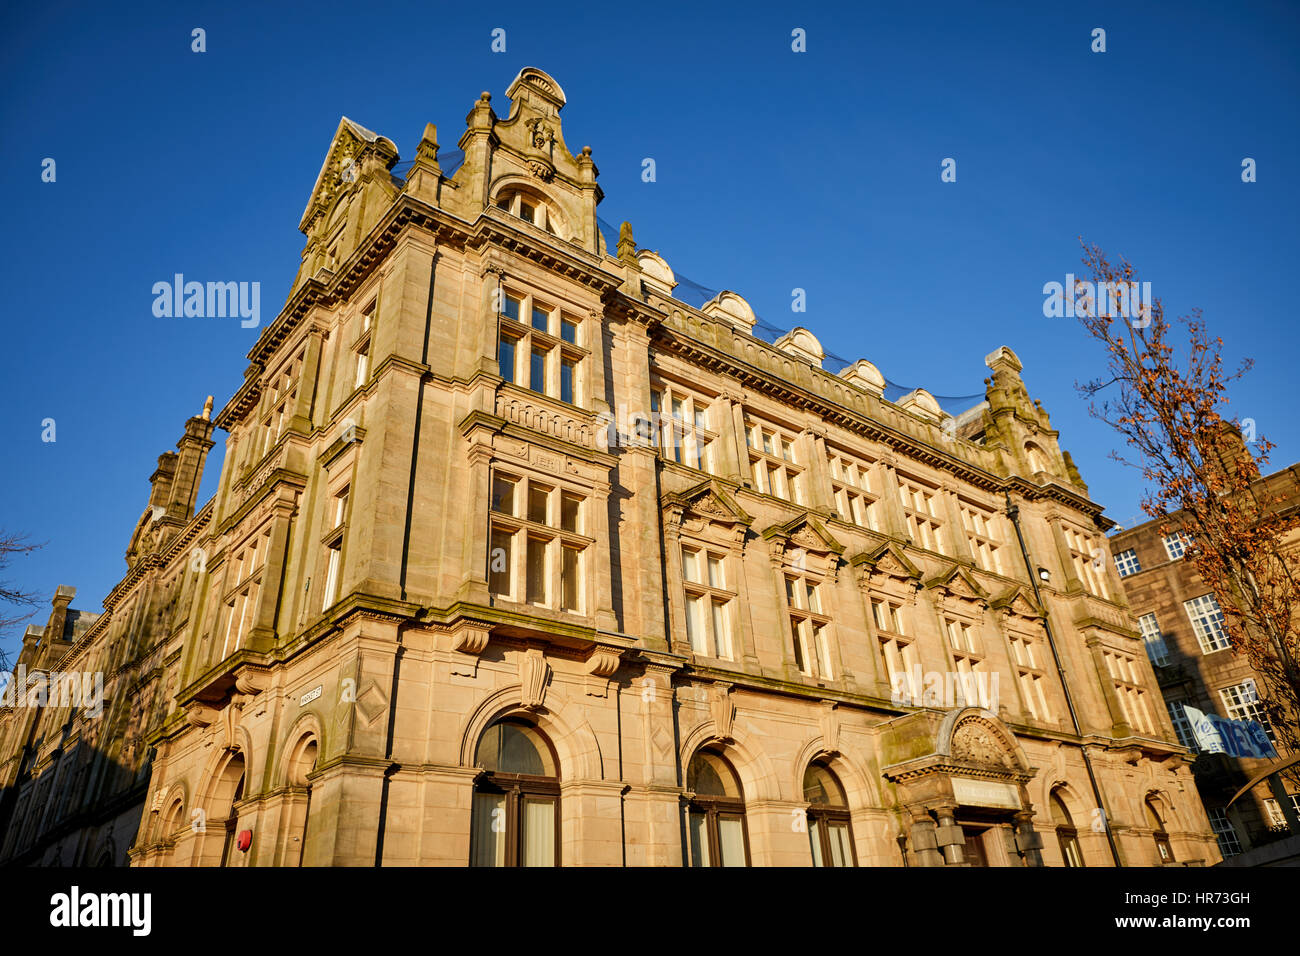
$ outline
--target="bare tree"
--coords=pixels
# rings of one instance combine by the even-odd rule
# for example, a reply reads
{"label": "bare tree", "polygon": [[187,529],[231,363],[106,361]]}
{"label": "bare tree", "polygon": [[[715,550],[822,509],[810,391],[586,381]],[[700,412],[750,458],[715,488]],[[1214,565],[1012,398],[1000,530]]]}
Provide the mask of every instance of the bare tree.
{"label": "bare tree", "polygon": [[[43,545],[30,543],[24,535],[15,533],[0,531],[0,576],[4,575],[14,557],[32,552]],[[0,605],[6,606],[35,608],[39,602],[39,597],[33,592],[26,591],[13,587],[6,581],[0,579]],[[5,635],[10,628],[23,623],[33,614],[34,610],[24,614],[6,613],[0,612],[0,635]],[[0,671],[10,670],[10,664],[4,649],[0,646]]]}
{"label": "bare tree", "polygon": [[[1180,529],[1192,539],[1187,555],[1219,602],[1234,653],[1244,656],[1258,676],[1260,705],[1279,741],[1295,753],[1300,735],[1300,673],[1295,666],[1300,649],[1295,618],[1300,567],[1294,535],[1300,525],[1300,510],[1260,477],[1273,445],[1247,427],[1258,448],[1257,458],[1248,451],[1240,420],[1226,418],[1227,386],[1252,368],[1251,359],[1232,372],[1224,371],[1221,338],[1210,336],[1199,309],[1176,320],[1185,329],[1186,341],[1175,344],[1159,297],[1139,309],[1120,292],[1137,289],[1138,276],[1129,261],[1112,264],[1099,247],[1084,245],[1084,260],[1093,284],[1076,283],[1077,313],[1084,328],[1107,348],[1107,376],[1075,386],[1089,401],[1090,414],[1115,428],[1137,454],[1134,462],[1113,451],[1115,460],[1140,468],[1147,485],[1141,509],[1153,519],[1162,519],[1161,534]],[[1128,305],[1117,313],[1098,305],[1104,299]]]}

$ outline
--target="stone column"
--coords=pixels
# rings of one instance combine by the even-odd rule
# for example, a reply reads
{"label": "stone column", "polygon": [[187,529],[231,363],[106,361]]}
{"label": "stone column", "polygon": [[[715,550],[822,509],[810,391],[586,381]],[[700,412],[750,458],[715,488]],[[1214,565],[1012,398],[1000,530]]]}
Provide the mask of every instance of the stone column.
{"label": "stone column", "polygon": [[925,808],[912,810],[912,820],[909,833],[908,845],[917,866],[928,867],[937,867],[945,865],[945,859],[938,846],[935,822]]}
{"label": "stone column", "polygon": [[823,429],[810,427],[801,432],[803,443],[809,457],[806,470],[807,482],[805,490],[808,507],[830,513],[835,513],[835,504],[832,497]]}
{"label": "stone column", "polygon": [[1044,866],[1041,852],[1043,844],[1041,834],[1036,831],[1032,822],[1033,815],[1031,811],[1021,810],[1014,815],[1015,825],[1015,840],[1017,849],[1023,857],[1026,866],[1035,867],[1040,867]]}
{"label": "stone column", "polygon": [[945,865],[964,865],[966,862],[964,850],[964,835],[954,818],[956,804],[942,804],[935,810],[939,823],[935,833],[936,842],[942,853]]}

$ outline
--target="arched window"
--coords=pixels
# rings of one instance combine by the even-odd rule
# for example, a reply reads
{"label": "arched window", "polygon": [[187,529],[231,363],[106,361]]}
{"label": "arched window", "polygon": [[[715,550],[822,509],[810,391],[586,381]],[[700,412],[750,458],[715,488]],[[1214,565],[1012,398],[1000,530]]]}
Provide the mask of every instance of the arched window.
{"label": "arched window", "polygon": [[738,778],[728,762],[720,754],[701,749],[690,761],[687,771],[687,790],[694,792],[687,809],[691,866],[747,866],[749,861],[747,836],[744,817],[744,797]]}
{"label": "arched window", "polygon": [[1067,807],[1062,798],[1061,790],[1057,789],[1050,794],[1050,811],[1064,863],[1066,867],[1084,867],[1084,863],[1077,837],[1077,830]]}
{"label": "arched window", "polygon": [[1042,448],[1033,442],[1030,442],[1025,445],[1025,452],[1031,473],[1045,472],[1049,470],[1046,456]]}
{"label": "arched window", "polygon": [[558,763],[548,741],[535,727],[520,720],[506,719],[493,724],[485,731],[478,744],[474,765],[485,771],[476,782],[473,796],[471,830],[471,866],[559,866],[558,814],[559,794]]}
{"label": "arched window", "polygon": [[1158,797],[1152,795],[1146,799],[1145,808],[1148,821],[1153,830],[1153,836],[1161,863],[1169,863],[1175,860],[1168,834],[1165,829],[1164,820],[1160,812],[1162,808]]}
{"label": "arched window", "polygon": [[560,235],[559,215],[553,204],[540,194],[528,189],[508,187],[499,192],[493,204],[505,211],[555,235]]}
{"label": "arched window", "polygon": [[829,767],[815,762],[806,769],[803,780],[804,799],[808,802],[807,825],[814,866],[841,867],[856,866],[856,861],[847,803],[842,787]]}

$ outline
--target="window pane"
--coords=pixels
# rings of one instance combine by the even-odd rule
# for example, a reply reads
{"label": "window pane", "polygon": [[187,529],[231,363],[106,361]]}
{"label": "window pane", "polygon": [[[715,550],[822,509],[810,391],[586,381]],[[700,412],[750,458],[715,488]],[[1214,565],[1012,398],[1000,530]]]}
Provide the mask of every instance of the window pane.
{"label": "window pane", "polygon": [[545,393],[545,387],[546,349],[534,347],[531,352],[530,379],[530,388],[535,391]]}
{"label": "window pane", "polygon": [[580,532],[579,519],[580,505],[582,500],[580,496],[564,493],[561,500],[561,528],[567,531]]}
{"label": "window pane", "polygon": [[514,494],[517,483],[517,479],[496,475],[493,479],[492,510],[505,514],[514,515]]}
{"label": "window pane", "polygon": [[516,348],[514,340],[502,335],[499,344],[499,373],[506,381],[515,382],[515,354]]}
{"label": "window pane", "polygon": [[575,363],[573,359],[563,358],[561,362],[560,374],[560,399],[571,404],[575,403],[574,392],[574,375]]}
{"label": "window pane", "polygon": [[566,318],[562,318],[561,325],[561,338],[566,342],[577,344],[577,332],[578,328],[577,323],[571,321]]}
{"label": "window pane", "polygon": [[511,591],[511,551],[513,535],[500,529],[492,528],[489,556],[489,583],[490,591],[497,594],[508,595]]}
{"label": "window pane", "polygon": [[805,660],[805,656],[802,639],[798,622],[792,625],[792,634],[794,655],[796,665],[799,671],[806,674],[810,673]]}
{"label": "window pane", "polygon": [[844,824],[828,824],[828,835],[831,848],[831,855],[834,866],[840,867],[852,866],[852,853],[848,826]]}
{"label": "window pane", "polygon": [[699,563],[699,552],[683,548],[682,552],[683,564],[683,572],[686,580],[695,583],[703,583],[700,576]]}
{"label": "window pane", "polygon": [[535,221],[536,208],[527,202],[521,200],[520,205],[520,210],[519,214],[521,218],[531,223]]}
{"label": "window pane", "polygon": [[534,307],[532,311],[532,327],[540,331],[547,332],[549,324],[549,313],[543,309]]}
{"label": "window pane", "polygon": [[729,642],[726,619],[726,606],[720,602],[710,602],[712,609],[712,623],[713,633],[716,649],[714,656],[721,658],[730,658]]}
{"label": "window pane", "polygon": [[503,314],[507,317],[515,320],[519,320],[521,307],[522,303],[520,299],[507,294],[504,298]]}
{"label": "window pane", "polygon": [[720,815],[718,819],[719,839],[719,844],[721,859],[721,865],[725,867],[745,866],[743,823],[739,816]]}
{"label": "window pane", "polygon": [[547,505],[550,489],[544,486],[530,483],[528,493],[528,520],[540,523],[546,523],[548,519],[547,514]]}
{"label": "window pane", "polygon": [[505,798],[504,794],[482,793],[475,792],[472,805],[471,866],[505,866]]}
{"label": "window pane", "polygon": [[562,580],[562,609],[575,612],[580,611],[580,573],[579,569],[580,555],[576,549],[565,547],[563,551]]}
{"label": "window pane", "polygon": [[717,556],[708,555],[708,573],[710,586],[718,588],[725,587],[721,560]]}
{"label": "window pane", "polygon": [[689,813],[689,832],[691,864],[697,867],[707,867],[711,865],[708,845],[707,826],[707,817],[704,813],[693,812]]}
{"label": "window pane", "polygon": [[547,604],[548,600],[545,563],[548,542],[530,536],[527,545],[527,589],[526,600],[530,603]]}
{"label": "window pane", "polygon": [[818,595],[818,591],[815,585],[805,582],[805,586],[807,599],[807,609],[820,613],[821,609]]}
{"label": "window pane", "polygon": [[688,641],[693,652],[702,654],[707,652],[704,630],[704,598],[697,595],[687,595],[687,623]]}
{"label": "window pane", "polygon": [[822,852],[821,843],[821,825],[819,820],[814,817],[809,817],[807,822],[808,832],[813,858],[813,865],[816,867],[821,867],[825,865]]}
{"label": "window pane", "polygon": [[524,866],[550,867],[555,865],[555,802],[553,798],[533,797],[524,798],[521,840],[522,862]]}

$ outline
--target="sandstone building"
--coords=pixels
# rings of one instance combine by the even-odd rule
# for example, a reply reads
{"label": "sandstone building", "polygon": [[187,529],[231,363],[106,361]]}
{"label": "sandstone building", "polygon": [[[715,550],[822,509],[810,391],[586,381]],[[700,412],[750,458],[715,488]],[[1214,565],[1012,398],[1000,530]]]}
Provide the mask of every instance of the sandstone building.
{"label": "sandstone building", "polygon": [[[1275,727],[1270,726],[1257,698],[1266,688],[1244,655],[1234,654],[1218,600],[1186,555],[1193,542],[1172,516],[1167,535],[1160,533],[1166,521],[1149,521],[1111,536],[1111,551],[1127,597],[1141,630],[1160,690],[1180,741],[1192,751],[1199,750],[1184,706],[1231,719],[1260,721],[1281,758],[1291,756]],[[1223,855],[1230,857],[1274,843],[1292,834],[1286,816],[1287,808],[1263,781],[1229,806],[1229,802],[1258,773],[1276,761],[1234,757],[1224,754],[1198,753],[1192,770]],[[1258,479],[1259,499],[1291,512],[1300,506],[1300,465],[1294,465]],[[1300,790],[1291,779],[1282,782],[1290,809],[1300,817]]]}
{"label": "sandstone building", "polygon": [[[98,723],[76,708],[8,708],[0,719],[0,759],[7,799],[0,856],[7,861],[187,865],[1133,865],[1217,863],[1217,848],[1107,551],[1108,526],[1005,346],[988,355],[987,400],[953,418],[923,389],[889,402],[879,370],[865,359],[832,373],[816,336],[799,327],[770,344],[754,335],[754,310],[730,290],[696,309],[675,298],[672,268],[624,229],[611,250],[596,223],[602,194],[590,148],[569,149],[561,127],[562,88],[539,69],[521,71],[502,118],[485,92],[469,110],[456,171],[440,167],[436,128],[428,125],[413,161],[402,165],[392,141],[343,119],[300,221],[308,243],[288,302],[252,348],[244,381],[216,416],[197,415],[152,475],[150,500],[127,551],[128,571],[90,627],[70,639],[54,618],[22,654],[37,667],[105,672],[106,702]],[[227,434],[218,492],[196,511],[196,487],[215,428]]]}

